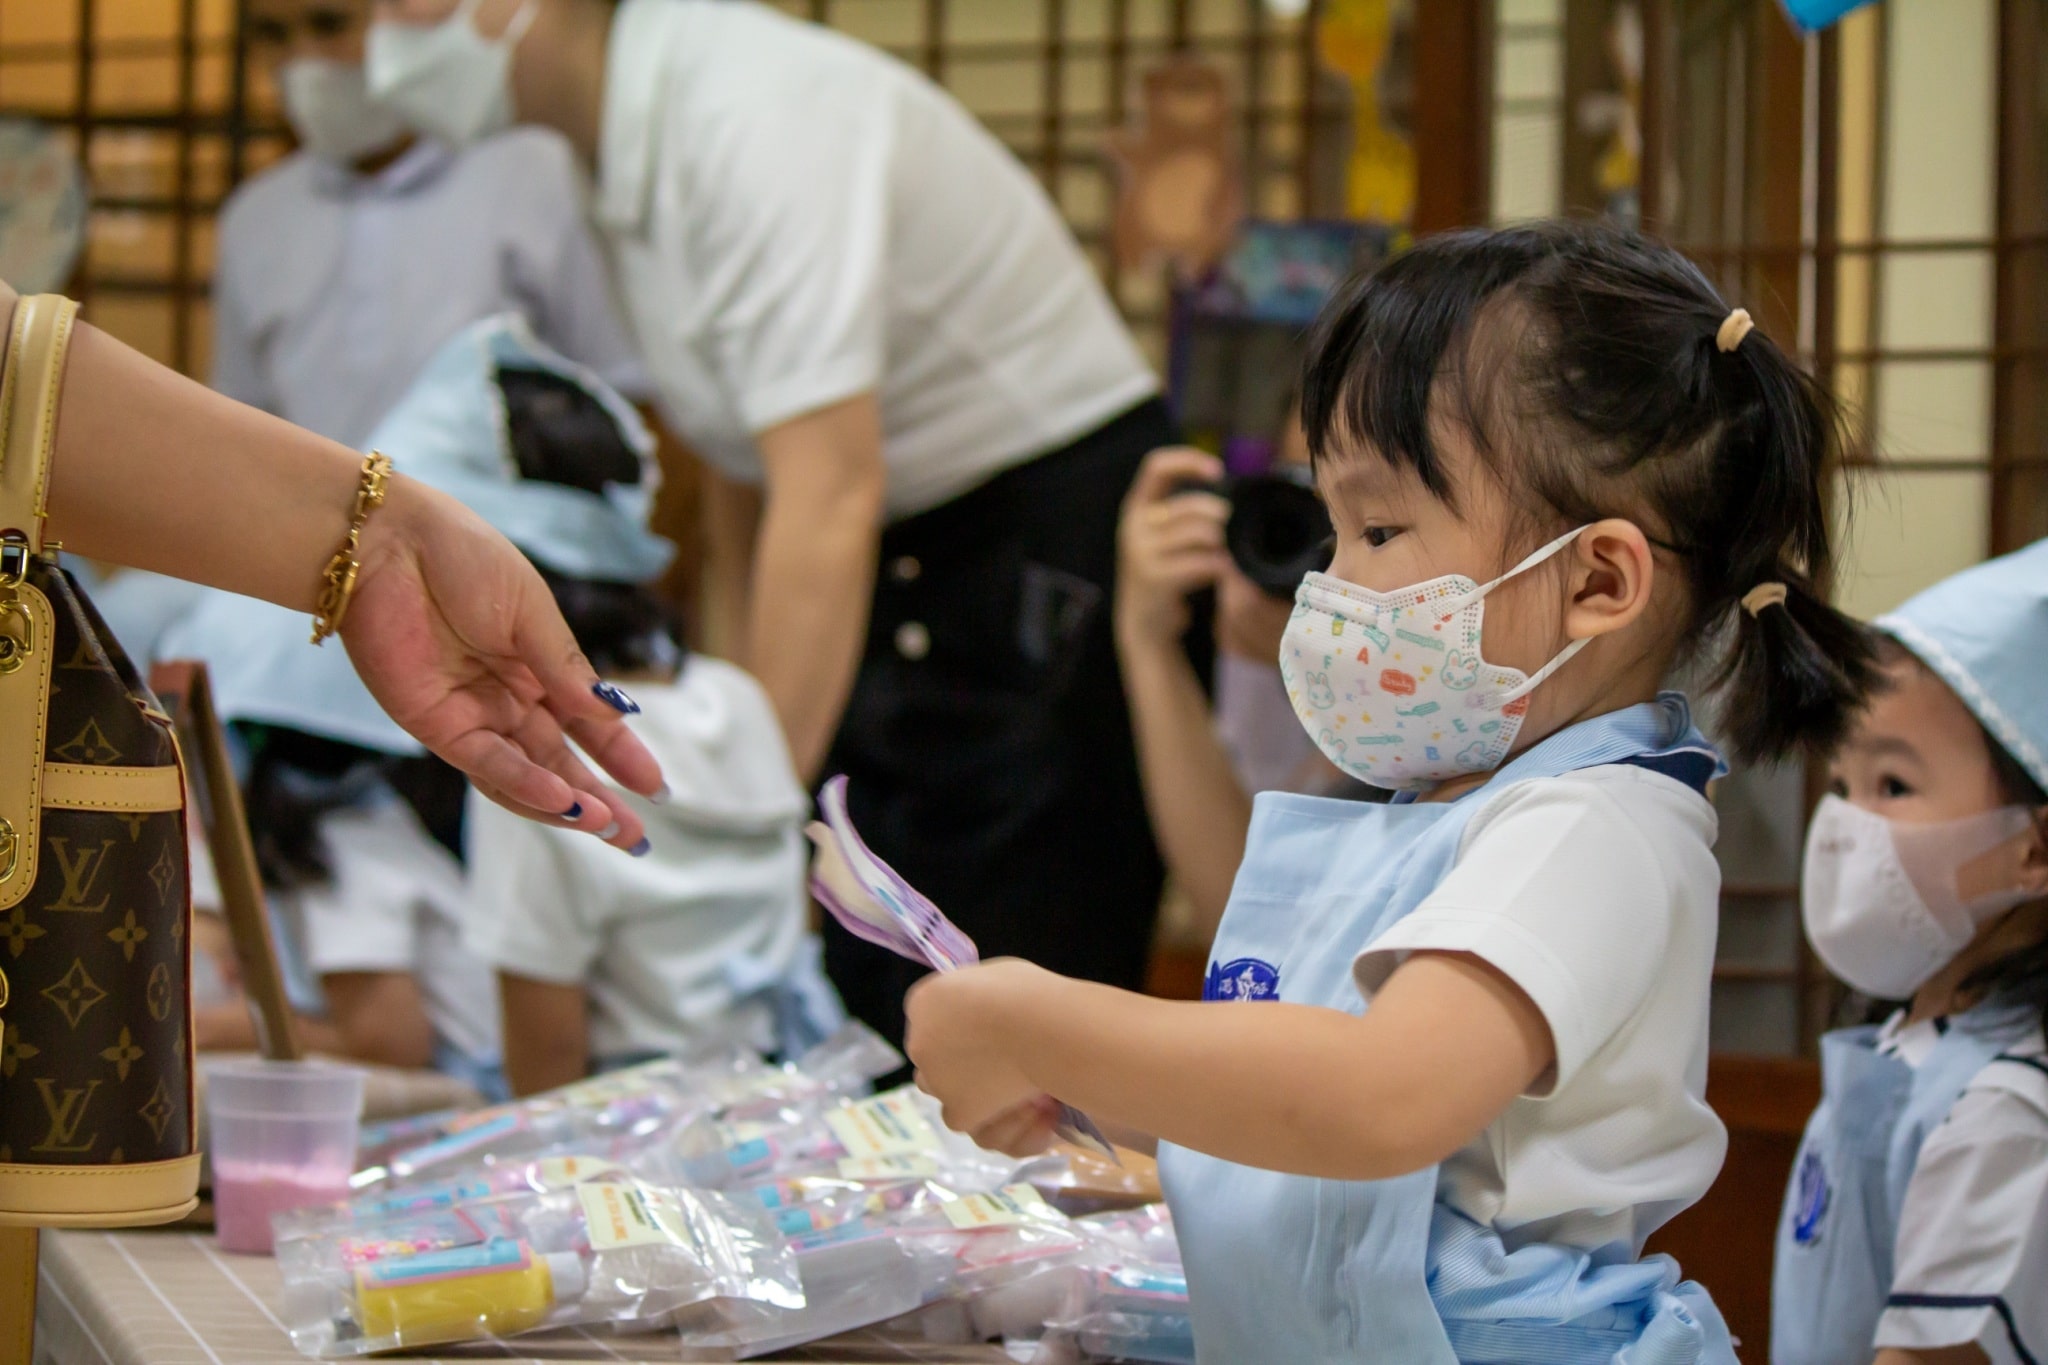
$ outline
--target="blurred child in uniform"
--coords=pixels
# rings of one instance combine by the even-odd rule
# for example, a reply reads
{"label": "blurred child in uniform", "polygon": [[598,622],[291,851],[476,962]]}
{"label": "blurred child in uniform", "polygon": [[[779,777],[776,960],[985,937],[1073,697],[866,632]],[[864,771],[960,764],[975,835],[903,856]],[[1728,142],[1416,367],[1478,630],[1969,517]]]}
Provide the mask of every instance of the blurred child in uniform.
{"label": "blurred child in uniform", "polygon": [[659,757],[670,787],[659,805],[631,796],[649,831],[631,860],[571,829],[537,826],[471,794],[465,823],[469,874],[466,945],[498,974],[507,1075],[514,1093],[527,1094],[649,1056],[733,1042],[764,1052],[798,1052],[843,1022],[806,925],[804,818],[809,808],[766,695],[741,669],[679,650],[671,613],[650,589],[673,550],[644,525],[658,479],[651,438],[632,408],[588,371],[544,348],[515,317],[476,323],[446,344],[375,437],[402,470],[459,497],[520,547],[539,567],[611,702]]}
{"label": "blurred child in uniform", "polygon": [[1837,741],[1875,671],[1865,635],[1818,595],[1831,563],[1823,480],[1839,434],[1825,393],[1675,250],[1604,224],[1552,223],[1432,236],[1343,290],[1316,326],[1304,371],[1303,420],[1337,538],[1332,564],[1302,583],[1278,655],[1298,717],[1338,768],[1406,798],[1386,805],[1268,792],[1256,798],[1246,850],[1214,948],[1203,1003],[1152,1000],[1003,960],[927,979],[909,994],[909,1051],[952,1125],[1012,1151],[1048,1141],[1054,1095],[1122,1130],[1153,1134],[1189,1277],[1197,1352],[1203,1362],[1386,1360],[1411,1365],[1556,1362],[1733,1365],[1733,1344],[1708,1294],[1643,1242],[1714,1181],[1727,1136],[1703,1097],[1719,885],[1706,783],[1723,765],[1664,679],[1684,657],[1704,653],[1728,685],[1727,731],[1746,760]]}
{"label": "blurred child in uniform", "polygon": [[1826,966],[1858,992],[1891,1005],[1882,1023],[1828,1034],[1822,1042],[1824,1096],[1806,1131],[1781,1216],[1775,1263],[1771,1360],[1782,1365],[1935,1365],[2048,1360],[2048,972],[2048,540],[1953,576],[1878,620],[1885,682],[1832,760],[1830,787],[1810,825],[1802,892],[1806,932]]}

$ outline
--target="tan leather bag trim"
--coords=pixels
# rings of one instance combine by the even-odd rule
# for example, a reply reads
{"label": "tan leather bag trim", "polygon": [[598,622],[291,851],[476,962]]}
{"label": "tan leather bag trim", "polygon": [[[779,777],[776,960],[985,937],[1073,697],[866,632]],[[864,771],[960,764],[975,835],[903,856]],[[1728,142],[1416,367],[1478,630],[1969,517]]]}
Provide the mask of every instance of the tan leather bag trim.
{"label": "tan leather bag trim", "polygon": [[62,377],[77,304],[58,295],[45,294],[21,298],[17,304],[5,365],[8,377],[0,385],[0,530],[17,529],[25,533],[32,554],[41,554],[50,458],[54,445]]}
{"label": "tan leather bag trim", "polygon": [[7,821],[15,834],[15,865],[12,874],[0,883],[0,911],[7,911],[23,900],[36,880],[39,862],[43,773],[54,650],[54,612],[45,594],[26,582],[20,588],[20,604],[28,611],[38,646],[23,666],[11,674],[0,675],[0,818]]}
{"label": "tan leather bag trim", "polygon": [[0,1225],[87,1226],[130,1226],[144,1222],[171,1221],[189,1211],[195,1201],[202,1157],[196,1154],[165,1161],[116,1166],[63,1166],[0,1164]]}
{"label": "tan leather bag trim", "polygon": [[178,809],[183,801],[181,770],[176,766],[118,767],[50,762],[44,765],[42,803],[45,808],[92,811],[160,812]]}
{"label": "tan leather bag trim", "polygon": [[[0,368],[0,530],[15,529],[25,533],[32,554],[41,552],[49,460],[54,443],[61,379],[77,304],[58,295],[37,295],[18,300],[4,366]],[[0,911],[15,907],[35,882],[39,855],[42,766],[45,748],[55,614],[44,594],[24,584],[20,592],[42,645],[26,666],[0,680],[0,818],[8,821],[17,838],[14,872],[0,886]],[[25,415],[16,412],[23,400],[30,405]]]}

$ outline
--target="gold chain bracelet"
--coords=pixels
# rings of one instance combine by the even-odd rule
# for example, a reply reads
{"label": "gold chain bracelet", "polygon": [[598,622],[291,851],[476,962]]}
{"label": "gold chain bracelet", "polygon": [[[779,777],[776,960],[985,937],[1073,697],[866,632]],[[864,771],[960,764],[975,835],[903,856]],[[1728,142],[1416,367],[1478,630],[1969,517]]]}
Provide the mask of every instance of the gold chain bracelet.
{"label": "gold chain bracelet", "polygon": [[392,467],[389,457],[373,450],[364,460],[346,537],[323,571],[323,582],[316,602],[310,643],[318,646],[340,629],[354,593],[361,565],[357,555],[361,533],[370,514],[384,502]]}

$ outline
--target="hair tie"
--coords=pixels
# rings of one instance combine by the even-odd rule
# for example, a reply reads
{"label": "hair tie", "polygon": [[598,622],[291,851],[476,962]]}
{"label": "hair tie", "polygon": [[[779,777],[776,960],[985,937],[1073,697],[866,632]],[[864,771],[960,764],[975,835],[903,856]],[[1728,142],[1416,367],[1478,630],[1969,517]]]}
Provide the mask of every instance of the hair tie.
{"label": "hair tie", "polygon": [[1756,586],[1740,599],[1741,608],[1754,619],[1765,609],[1774,606],[1783,606],[1788,597],[1788,586],[1782,582],[1766,582]]}
{"label": "hair tie", "polygon": [[1732,310],[1720,325],[1716,335],[1716,345],[1722,353],[1733,353],[1754,327],[1754,322],[1747,310],[1738,308]]}

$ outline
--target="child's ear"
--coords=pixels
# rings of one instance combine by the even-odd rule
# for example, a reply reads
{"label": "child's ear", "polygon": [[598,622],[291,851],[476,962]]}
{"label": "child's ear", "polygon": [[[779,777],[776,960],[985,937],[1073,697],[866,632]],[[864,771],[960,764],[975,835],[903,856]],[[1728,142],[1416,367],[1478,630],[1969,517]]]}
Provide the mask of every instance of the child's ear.
{"label": "child's ear", "polygon": [[2048,896],[2048,806],[2033,811],[2034,823],[2021,863],[2021,886],[2034,896]]}
{"label": "child's ear", "polygon": [[1569,552],[1571,600],[1563,623],[1568,638],[1583,639],[1615,632],[1635,622],[1650,605],[1655,570],[1648,541],[1641,530],[1630,521],[1614,517],[1591,524],[1573,542]]}

